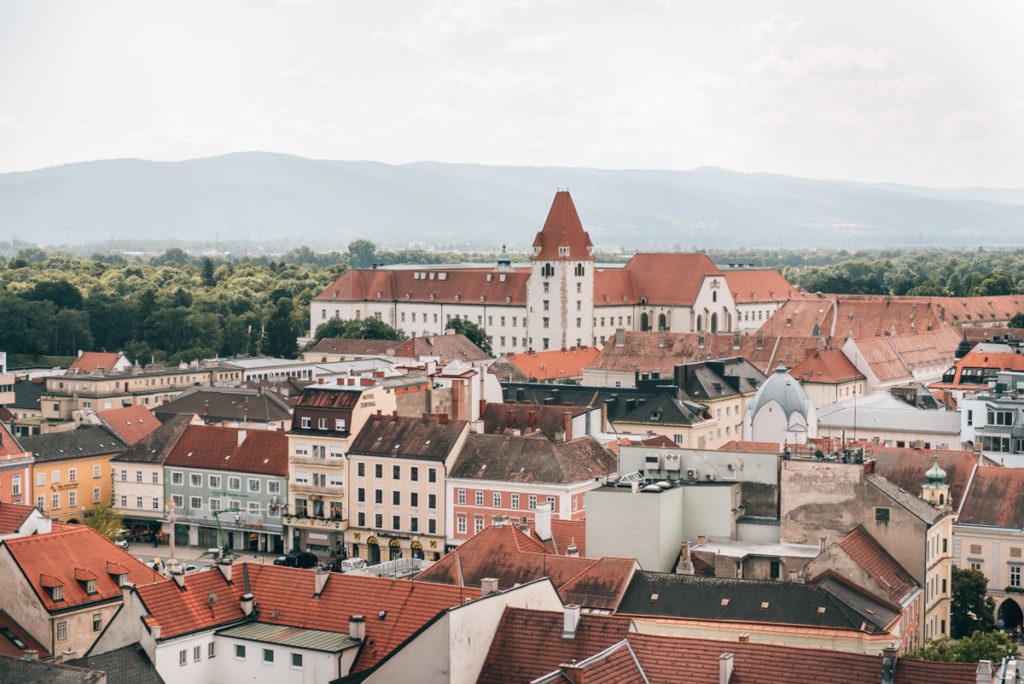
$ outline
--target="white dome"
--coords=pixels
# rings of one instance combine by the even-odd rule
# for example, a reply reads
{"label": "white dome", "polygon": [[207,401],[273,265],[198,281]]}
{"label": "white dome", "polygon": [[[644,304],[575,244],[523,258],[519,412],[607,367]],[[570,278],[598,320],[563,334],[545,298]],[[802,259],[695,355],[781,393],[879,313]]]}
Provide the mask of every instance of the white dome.
{"label": "white dome", "polygon": [[787,373],[787,369],[780,363],[772,375],[768,377],[748,404],[746,408],[748,415],[755,416],[760,409],[773,402],[779,406],[787,418],[791,420],[794,412],[803,417],[805,422],[810,422],[813,405],[810,399],[798,381]]}

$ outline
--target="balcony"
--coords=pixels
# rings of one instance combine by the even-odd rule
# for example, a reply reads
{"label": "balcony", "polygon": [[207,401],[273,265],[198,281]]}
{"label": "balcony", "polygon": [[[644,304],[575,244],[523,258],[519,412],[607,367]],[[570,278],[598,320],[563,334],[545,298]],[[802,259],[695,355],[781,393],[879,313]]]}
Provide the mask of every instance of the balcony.
{"label": "balcony", "polygon": [[289,457],[289,463],[297,465],[310,465],[322,467],[334,467],[340,469],[344,468],[346,463],[343,457],[322,456],[315,456],[310,454],[302,455],[291,454]]}
{"label": "balcony", "polygon": [[328,496],[334,498],[343,498],[345,489],[344,485],[316,485],[305,483],[299,483],[289,482],[288,488],[289,493],[298,494]]}
{"label": "balcony", "polygon": [[283,521],[285,526],[296,528],[325,530],[344,531],[348,529],[348,520],[340,517],[335,518],[309,517],[299,514],[292,516],[284,516]]}

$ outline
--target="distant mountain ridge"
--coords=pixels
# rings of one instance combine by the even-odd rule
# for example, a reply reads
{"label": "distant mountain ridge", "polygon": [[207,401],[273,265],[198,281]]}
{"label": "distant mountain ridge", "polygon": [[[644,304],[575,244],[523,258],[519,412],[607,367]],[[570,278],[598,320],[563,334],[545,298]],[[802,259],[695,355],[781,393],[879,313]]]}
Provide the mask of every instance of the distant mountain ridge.
{"label": "distant mountain ridge", "polygon": [[742,173],[713,168],[682,171],[493,166],[428,162],[393,165],[364,161],[328,161],[255,151],[177,162],[158,162],[124,159],[77,163],[26,172],[0,174],[0,239],[16,238],[49,245],[140,239],[195,241],[291,239],[319,250],[342,248],[353,239],[368,238],[380,245],[419,245],[487,248],[506,243],[516,250],[526,250],[543,223],[556,189],[568,188],[596,247],[653,250],[727,247],[956,247],[1024,245],[1024,189],[933,189],[891,184],[867,184],[836,180],[813,180],[766,173]]}

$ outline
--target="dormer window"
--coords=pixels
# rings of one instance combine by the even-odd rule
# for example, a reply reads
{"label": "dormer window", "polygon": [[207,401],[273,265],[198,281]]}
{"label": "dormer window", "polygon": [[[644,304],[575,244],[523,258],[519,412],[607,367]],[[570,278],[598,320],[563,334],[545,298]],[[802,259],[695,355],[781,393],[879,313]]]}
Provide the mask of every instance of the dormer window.
{"label": "dormer window", "polygon": [[569,247],[567,246],[561,246],[558,248],[559,256],[564,257],[568,257],[569,255]]}
{"label": "dormer window", "polygon": [[87,594],[96,594],[96,580],[87,580],[84,584],[84,588]]}
{"label": "dormer window", "polygon": [[62,586],[55,586],[50,588],[50,592],[52,600],[57,601],[63,600]]}

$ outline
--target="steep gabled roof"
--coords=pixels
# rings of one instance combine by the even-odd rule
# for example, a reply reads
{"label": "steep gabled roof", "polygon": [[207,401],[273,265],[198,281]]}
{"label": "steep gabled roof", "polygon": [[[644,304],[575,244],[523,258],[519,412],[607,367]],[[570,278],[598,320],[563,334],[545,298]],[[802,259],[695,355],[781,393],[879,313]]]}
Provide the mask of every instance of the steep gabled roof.
{"label": "steep gabled roof", "polygon": [[[531,260],[555,260],[559,259],[578,260],[592,260],[591,254],[593,246],[588,233],[584,231],[575,207],[568,191],[557,191],[542,230],[538,232],[533,243],[534,251]],[[568,254],[562,254],[558,247],[568,247]]]}
{"label": "steep gabled roof", "polygon": [[510,403],[488,403],[480,415],[484,434],[511,434],[516,431],[523,435],[539,432],[551,439],[555,439],[558,433],[565,430],[566,413],[570,419],[586,412],[587,407],[543,405],[529,405]]}
{"label": "steep gabled roof", "polygon": [[[133,556],[120,548],[89,527],[69,524],[49,533],[9,539],[3,542],[46,610],[50,611],[120,597],[121,589],[117,582],[117,574],[125,569],[129,582],[140,584],[154,581],[153,571]],[[96,594],[87,594],[81,581],[77,578],[96,579]],[[44,587],[62,586],[63,600],[55,601]]]}
{"label": "steep gabled roof", "polygon": [[864,570],[878,585],[886,590],[886,598],[898,606],[912,593],[920,588],[915,579],[860,525],[836,542],[852,561]]}
{"label": "steep gabled roof", "polygon": [[160,426],[160,421],[152,414],[147,406],[139,404],[126,407],[99,411],[96,413],[109,428],[113,430],[129,446],[135,444]]}
{"label": "steep gabled roof", "polygon": [[138,442],[113,458],[111,462],[121,462],[162,464],[179,439],[191,422],[191,416],[185,415],[176,415],[171,417],[157,429],[147,435]]}
{"label": "steep gabled roof", "polygon": [[524,268],[498,273],[492,269],[480,268],[435,268],[407,269],[355,269],[347,271],[313,299],[321,303],[355,301],[387,301],[447,303],[484,303],[490,306],[499,305],[526,306],[526,285],[530,271]]}
{"label": "steep gabled roof", "polygon": [[27,451],[33,452],[36,463],[56,461],[117,453],[123,451],[128,445],[105,426],[80,426],[74,430],[28,436],[20,438],[21,445]]}
{"label": "steep gabled roof", "polygon": [[737,304],[783,301],[800,296],[797,288],[788,282],[776,269],[740,269],[722,271],[725,277],[734,299]]}
{"label": "steep gabled roof", "polygon": [[288,457],[287,436],[284,432],[269,430],[244,430],[228,427],[197,425],[189,425],[173,447],[165,460],[165,465],[172,466],[274,475],[288,475]]}
{"label": "steep gabled roof", "polygon": [[6,502],[0,502],[0,535],[16,533],[36,508],[32,506]]}
{"label": "steep gabled roof", "polygon": [[904,490],[916,495],[920,494],[922,484],[926,482],[925,473],[933,464],[935,456],[938,456],[940,466],[947,474],[945,481],[949,486],[949,496],[954,509],[959,506],[972,473],[979,462],[979,455],[970,451],[923,449],[874,446],[867,449],[867,456],[875,461],[875,472]]}
{"label": "steep gabled roof", "polygon": [[448,477],[453,478],[480,479],[508,482],[538,482],[560,484],[570,484],[608,475],[617,469],[617,459],[594,438],[587,436],[567,442],[554,442],[539,433],[520,436],[470,433],[462,450]]}
{"label": "steep gabled roof", "polygon": [[349,453],[370,456],[389,456],[441,462],[447,459],[467,425],[466,421],[443,418],[429,415],[424,418],[417,418],[393,415],[375,415],[368,418],[349,448]]}
{"label": "steep gabled roof", "polygon": [[107,372],[113,371],[114,367],[124,355],[120,353],[90,352],[82,352],[80,356],[70,365],[66,374],[68,375],[93,373],[98,368],[102,368]]}
{"label": "steep gabled roof", "polygon": [[976,471],[961,508],[957,523],[1019,529],[1024,527],[1024,469],[980,466]]}
{"label": "steep gabled roof", "polygon": [[419,359],[423,357],[439,357],[442,364],[446,364],[456,361],[479,361],[492,358],[461,333],[415,337],[399,344],[395,349],[393,355],[397,357]]}
{"label": "steep gabled roof", "polygon": [[5,426],[1,421],[0,423],[0,457],[4,457],[8,458],[15,457],[19,457],[26,454],[26,449],[22,447],[19,441]]}
{"label": "steep gabled roof", "polygon": [[291,412],[284,400],[271,391],[262,391],[254,389],[235,388],[193,387],[180,394],[173,399],[156,407],[153,412],[163,421],[172,415],[184,414],[197,416],[208,423],[222,422],[263,423],[283,422],[289,420]]}
{"label": "steep gabled roof", "polygon": [[653,304],[677,306],[691,306],[707,276],[719,276],[724,286],[724,275],[705,254],[691,253],[637,253],[623,266],[623,271],[631,275],[635,295]]}
{"label": "steep gabled roof", "polygon": [[840,350],[823,350],[815,352],[789,370],[790,375],[803,383],[840,384],[864,379],[864,377]]}

